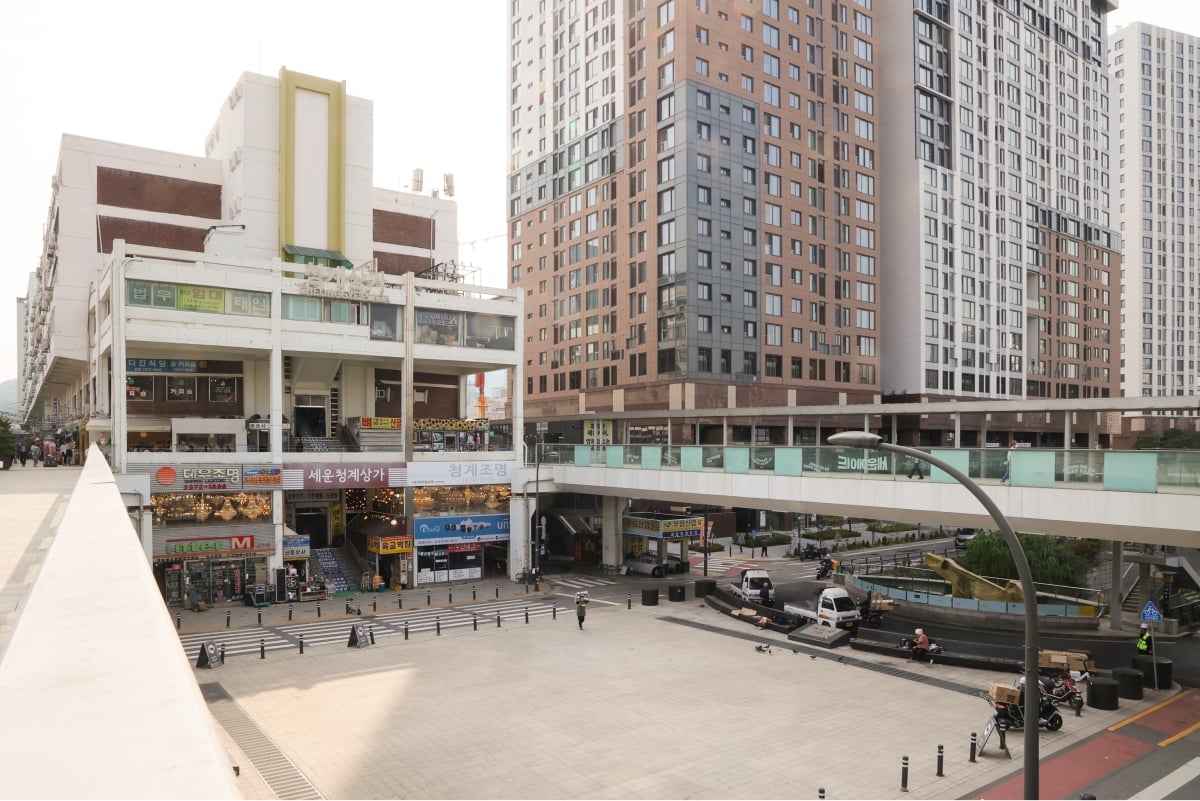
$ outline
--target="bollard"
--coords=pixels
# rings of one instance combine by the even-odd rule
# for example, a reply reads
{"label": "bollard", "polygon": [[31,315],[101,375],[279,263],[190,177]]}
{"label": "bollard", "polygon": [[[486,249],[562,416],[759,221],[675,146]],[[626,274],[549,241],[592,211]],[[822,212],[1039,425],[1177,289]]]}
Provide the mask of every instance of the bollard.
{"label": "bollard", "polygon": [[969,762],[974,763],[976,762],[977,748],[977,733],[972,731],[970,741],[970,751]]}
{"label": "bollard", "polygon": [[431,590],[427,590],[427,605],[428,607],[431,603]]}
{"label": "bollard", "polygon": [[397,597],[397,599],[398,609],[402,609],[402,596],[398,593],[396,597]]}
{"label": "bollard", "polygon": [[1004,752],[1008,751],[1006,743],[1006,727],[1002,726],[997,726],[997,732],[999,736],[999,749]]}
{"label": "bollard", "polygon": [[220,646],[220,655],[222,663],[224,663],[225,657],[226,645],[223,641]]}
{"label": "bollard", "polygon": [[556,620],[557,616],[557,605],[555,604],[552,608],[552,620]]}
{"label": "bollard", "polygon": [[631,594],[627,594],[627,609],[631,609]]}
{"label": "bollard", "polygon": [[440,617],[439,617],[435,619],[436,631],[437,636],[440,636]]}
{"label": "bollard", "polygon": [[[260,659],[265,659],[265,640],[262,638],[260,638]],[[301,652],[303,651],[302,638],[301,640]]]}
{"label": "bollard", "polygon": [[499,584],[495,585],[495,598],[499,598]]}
{"label": "bollard", "polygon": [[453,603],[453,592],[452,588],[448,588],[448,603]]}
{"label": "bollard", "polygon": [[478,629],[478,617],[477,615],[473,615],[473,631],[477,631]]}
{"label": "bollard", "polygon": [[908,785],[909,757],[906,755],[902,757],[902,764],[901,785],[900,790],[903,792],[908,792]]}
{"label": "bollard", "polygon": [[258,626],[262,627],[262,610],[258,608],[257,615],[257,620]]}
{"label": "bollard", "polygon": [[291,621],[293,620],[293,608],[292,604],[288,604],[288,620]]}
{"label": "bollard", "polygon": [[472,585],[472,600],[476,600],[476,587]]}
{"label": "bollard", "polygon": [[528,624],[529,622],[529,608],[525,606],[524,611],[525,623]]}
{"label": "bollard", "polygon": [[299,636],[299,653],[302,654],[304,653],[304,636],[302,632]]}
{"label": "bollard", "polygon": [[316,615],[318,619],[321,618],[321,606],[319,600],[316,604],[316,611],[317,615]]}
{"label": "bollard", "polygon": [[373,614],[377,613],[377,599],[373,598],[372,603],[372,612]]}
{"label": "bollard", "polygon": [[529,589],[529,584],[527,583],[525,583],[525,590],[526,594],[528,594],[530,590]]}
{"label": "bollard", "polygon": [[231,622],[231,611],[227,609],[226,622],[226,629],[230,628]]}
{"label": "bollard", "polygon": [[818,787],[818,799],[826,799],[825,789],[824,787]]}
{"label": "bollard", "polygon": [[1083,707],[1082,699],[1080,698],[1078,703],[1075,704],[1075,717],[1081,717],[1081,711]]}
{"label": "bollard", "polygon": [[501,627],[501,618],[499,613],[497,611],[496,618],[496,625],[498,628]]}
{"label": "bollard", "polygon": [[179,631],[181,627],[181,614],[177,612],[176,617],[176,623],[177,631]]}
{"label": "bollard", "polygon": [[937,745],[937,769],[936,776],[940,777],[944,776],[943,768],[944,752],[944,748],[942,744]]}
{"label": "bollard", "polygon": [[375,636],[372,624],[369,628],[369,632],[370,642],[372,645],[375,644]]}

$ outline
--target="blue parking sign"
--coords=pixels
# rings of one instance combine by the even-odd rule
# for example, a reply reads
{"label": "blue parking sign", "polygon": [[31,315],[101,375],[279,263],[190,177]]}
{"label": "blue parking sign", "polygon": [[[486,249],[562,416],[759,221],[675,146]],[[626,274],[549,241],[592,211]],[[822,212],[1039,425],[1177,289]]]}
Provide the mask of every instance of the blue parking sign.
{"label": "blue parking sign", "polygon": [[1141,620],[1145,622],[1162,622],[1163,619],[1161,614],[1153,602],[1154,601],[1148,601],[1141,613]]}

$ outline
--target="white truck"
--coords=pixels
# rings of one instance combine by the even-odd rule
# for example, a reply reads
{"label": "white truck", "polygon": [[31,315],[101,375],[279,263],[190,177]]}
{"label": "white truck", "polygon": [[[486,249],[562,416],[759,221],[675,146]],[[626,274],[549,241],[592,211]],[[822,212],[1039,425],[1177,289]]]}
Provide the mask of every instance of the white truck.
{"label": "white truck", "polygon": [[785,603],[784,611],[797,617],[801,622],[852,630],[858,627],[861,617],[859,607],[847,591],[840,587],[829,587],[817,591],[811,600],[797,603]]}
{"label": "white truck", "polygon": [[[735,596],[745,601],[768,606],[774,605],[775,589],[767,571],[762,569],[744,569],[731,577],[730,592]],[[763,593],[764,588],[768,594],[764,600]]]}

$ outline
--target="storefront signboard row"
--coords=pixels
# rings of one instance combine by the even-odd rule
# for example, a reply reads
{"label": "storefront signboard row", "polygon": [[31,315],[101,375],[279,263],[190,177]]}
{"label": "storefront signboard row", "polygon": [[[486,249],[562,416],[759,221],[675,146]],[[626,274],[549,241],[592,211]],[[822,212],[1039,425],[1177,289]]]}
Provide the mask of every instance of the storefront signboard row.
{"label": "storefront signboard row", "polygon": [[198,559],[211,557],[240,556],[274,553],[277,539],[272,524],[240,524],[227,531],[214,533],[211,526],[179,527],[156,527],[153,536],[154,559]]}
{"label": "storefront signboard row", "polygon": [[[203,465],[129,465],[129,472],[151,475],[155,492],[210,491],[253,489],[284,489],[318,494],[293,500],[336,500],[336,491],[345,489],[420,486],[451,486],[508,483],[517,465],[513,461],[463,462],[395,462],[340,464],[320,463],[285,463],[281,466]],[[330,497],[319,493],[335,493]]]}
{"label": "storefront signboard row", "polygon": [[284,536],[282,543],[284,559],[308,559],[310,555],[310,536],[299,535],[297,536]]}
{"label": "storefront signboard row", "polygon": [[510,535],[509,516],[504,514],[490,514],[469,516],[417,517],[414,527],[417,546],[448,545],[472,543],[507,541]]}

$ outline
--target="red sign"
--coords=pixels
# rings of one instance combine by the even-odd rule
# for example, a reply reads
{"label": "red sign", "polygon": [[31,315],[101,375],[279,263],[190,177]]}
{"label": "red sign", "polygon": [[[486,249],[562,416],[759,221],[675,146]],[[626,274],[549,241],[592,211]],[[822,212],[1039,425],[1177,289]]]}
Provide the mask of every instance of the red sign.
{"label": "red sign", "polygon": [[160,485],[168,486],[174,483],[177,477],[176,471],[171,466],[162,466],[156,473],[156,479]]}
{"label": "red sign", "polygon": [[449,553],[475,552],[481,550],[482,545],[478,543],[471,543],[469,544],[450,544],[446,547]]}

